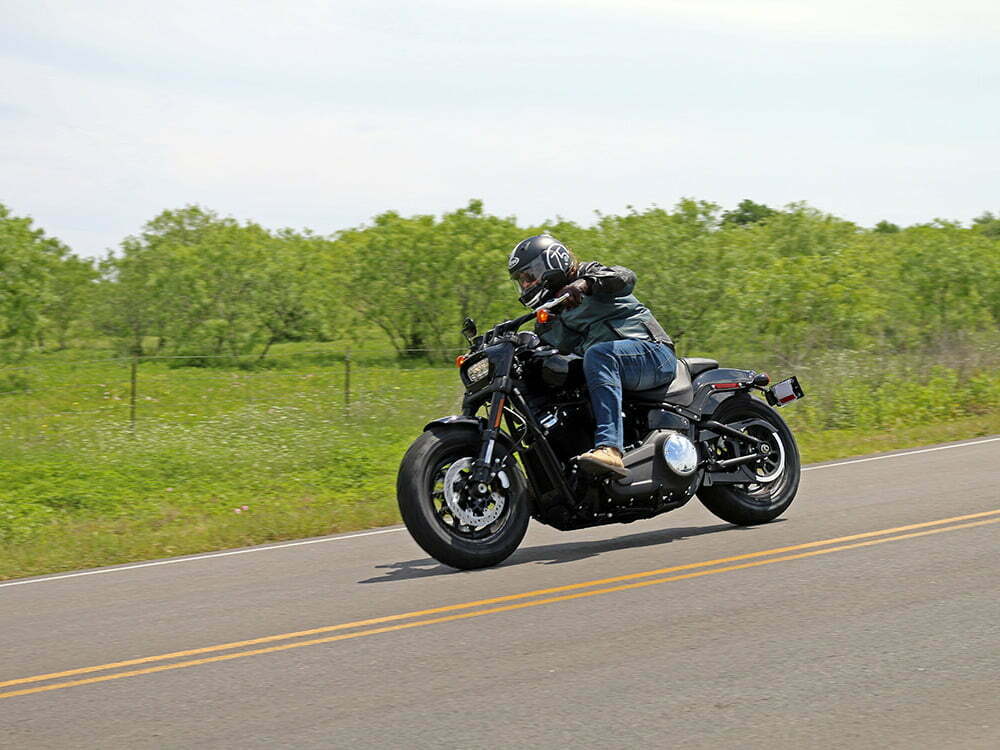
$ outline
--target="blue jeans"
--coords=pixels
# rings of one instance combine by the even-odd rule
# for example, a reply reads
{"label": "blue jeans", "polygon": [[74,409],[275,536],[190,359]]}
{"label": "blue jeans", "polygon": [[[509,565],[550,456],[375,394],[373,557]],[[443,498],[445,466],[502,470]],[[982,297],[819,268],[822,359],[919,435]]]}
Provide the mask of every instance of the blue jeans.
{"label": "blue jeans", "polygon": [[598,343],[587,349],[584,355],[584,369],[596,424],[595,447],[608,446],[623,450],[622,395],[623,388],[630,391],[644,390],[663,385],[672,381],[676,373],[677,359],[672,349],[665,344],[640,340],[622,339]]}

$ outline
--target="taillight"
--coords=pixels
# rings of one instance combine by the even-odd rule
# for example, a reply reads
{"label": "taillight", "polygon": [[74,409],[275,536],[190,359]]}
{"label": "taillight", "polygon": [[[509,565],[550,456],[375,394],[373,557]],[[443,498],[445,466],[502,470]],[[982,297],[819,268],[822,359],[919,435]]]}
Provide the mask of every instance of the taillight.
{"label": "taillight", "polygon": [[718,390],[732,390],[741,388],[744,384],[737,382],[720,382],[718,383],[713,383],[712,385],[713,389]]}

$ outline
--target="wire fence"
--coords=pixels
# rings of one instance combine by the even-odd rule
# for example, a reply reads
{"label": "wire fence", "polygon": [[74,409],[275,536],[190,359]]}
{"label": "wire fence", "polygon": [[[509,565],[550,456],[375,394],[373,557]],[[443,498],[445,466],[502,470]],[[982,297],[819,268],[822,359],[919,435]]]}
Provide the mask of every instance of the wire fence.
{"label": "wire fence", "polygon": [[[63,362],[50,362],[4,366],[1,372],[11,372],[49,369],[53,367],[95,364],[108,364],[117,362],[194,361],[241,361],[272,362],[281,357],[299,357],[313,355],[332,355],[351,356],[353,349],[347,348],[342,350],[332,349],[312,349],[295,351],[294,353],[276,356],[272,355],[265,359],[258,353],[236,354],[216,354],[146,355],[127,355],[77,360],[67,360]],[[424,354],[457,354],[467,350],[463,348],[453,347],[451,348],[408,348],[378,351],[379,356],[407,357]]]}
{"label": "wire fence", "polygon": [[[274,353],[262,363],[258,355],[228,355],[206,354],[115,356],[28,363],[0,369],[0,422],[11,423],[35,423],[50,429],[54,420],[108,420],[134,431],[145,420],[190,420],[246,409],[294,407],[335,412],[339,418],[364,419],[369,407],[382,409],[386,404],[379,394],[417,383],[416,395],[438,401],[459,392],[459,382],[453,370],[432,362],[400,361],[394,352],[327,348]],[[413,352],[438,354],[463,351],[456,349],[420,349]],[[28,437],[33,430],[25,425],[18,434]]]}
{"label": "wire fence", "polygon": [[[0,369],[0,436],[29,443],[40,436],[95,425],[141,432],[144,423],[188,425],[204,420],[238,415],[266,423],[269,409],[297,409],[319,420],[336,419],[340,425],[398,419],[402,411],[430,416],[458,407],[462,390],[456,372],[440,360],[403,359],[393,350],[292,344],[272,351],[264,362],[258,355],[222,355],[213,353],[87,356],[94,352],[75,350],[44,355],[49,361],[31,361]],[[887,424],[915,411],[915,404],[947,405],[948,414],[978,413],[993,408],[1000,390],[995,375],[1000,364],[1000,352],[988,346],[944,358],[919,353],[889,357],[875,353],[838,351],[792,369],[762,355],[716,355],[724,364],[768,370],[774,380],[797,373],[809,397],[792,418],[816,428]],[[431,348],[412,350],[426,354],[456,353],[463,350]]]}

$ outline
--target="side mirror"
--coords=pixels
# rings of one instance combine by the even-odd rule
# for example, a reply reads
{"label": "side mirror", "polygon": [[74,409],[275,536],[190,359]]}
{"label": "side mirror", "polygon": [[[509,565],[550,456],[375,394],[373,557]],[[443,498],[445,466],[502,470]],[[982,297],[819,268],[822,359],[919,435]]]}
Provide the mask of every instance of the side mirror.
{"label": "side mirror", "polygon": [[475,321],[471,318],[466,317],[464,321],[461,331],[465,338],[471,343],[477,332],[477,327]]}

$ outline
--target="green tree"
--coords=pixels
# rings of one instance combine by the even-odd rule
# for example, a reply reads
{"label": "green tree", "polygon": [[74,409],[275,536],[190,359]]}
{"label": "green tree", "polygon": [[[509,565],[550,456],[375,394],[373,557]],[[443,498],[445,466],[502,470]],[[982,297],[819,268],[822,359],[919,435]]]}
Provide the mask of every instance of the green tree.
{"label": "green tree", "polygon": [[162,351],[170,340],[179,337],[183,340],[185,330],[195,325],[199,298],[197,284],[192,284],[190,260],[183,248],[202,240],[210,224],[218,218],[195,205],[178,211],[164,211],[145,225],[139,235],[126,237],[117,253],[109,253],[100,263],[101,279],[95,301],[95,324],[100,331],[115,338],[125,350],[132,354],[146,354],[146,339],[153,338],[157,341],[153,351]]}
{"label": "green tree", "polygon": [[332,246],[331,242],[308,231],[298,232],[284,228],[272,237],[256,271],[257,279],[253,294],[253,303],[266,336],[259,358],[264,359],[273,344],[284,341],[327,337],[339,328],[344,328],[346,308],[338,291],[335,271],[327,266]]}
{"label": "green tree", "polygon": [[430,348],[443,348],[441,322],[457,317],[457,303],[446,280],[452,272],[453,248],[446,249],[434,242],[434,216],[405,218],[393,211],[376,216],[371,226],[342,232],[337,237],[335,250],[339,259],[338,267],[348,299],[362,319],[380,328],[400,356],[426,356]]}
{"label": "green tree", "polygon": [[872,231],[876,233],[887,234],[899,233],[902,229],[897,225],[886,220],[880,220],[875,226]]}
{"label": "green tree", "polygon": [[988,237],[995,239],[1000,238],[1000,215],[995,215],[989,210],[972,220],[973,229]]}
{"label": "green tree", "polygon": [[640,213],[633,209],[625,216],[602,216],[594,232],[586,236],[577,251],[582,260],[597,260],[608,265],[624,265],[637,274],[636,295],[651,308],[671,336],[686,348],[689,344],[696,347],[705,339],[713,308],[717,307],[731,259],[728,247],[710,242],[719,221],[719,208],[715,204],[683,199],[671,211],[654,207]]}
{"label": "green tree", "polygon": [[33,227],[31,218],[13,216],[7,207],[0,203],[0,361],[8,361],[20,357],[35,343],[43,328],[45,308],[53,300],[50,280],[54,267],[68,252],[65,246],[54,238],[46,237],[44,231]]}
{"label": "green tree", "polygon": [[465,208],[436,219],[432,215],[405,218],[392,211],[377,216],[371,226],[341,232],[335,241],[336,262],[348,299],[360,317],[381,329],[401,356],[425,356],[436,360],[459,345],[461,321],[465,315],[488,321],[514,309],[515,300],[506,271],[507,253],[524,234],[511,219],[502,219],[485,214],[480,201],[473,201]]}
{"label": "green tree", "polygon": [[736,209],[722,213],[722,225],[726,227],[745,226],[767,220],[779,212],[764,204],[760,204],[748,199],[744,199],[738,205]]}
{"label": "green tree", "polygon": [[67,349],[69,335],[72,327],[89,319],[94,298],[99,273],[93,262],[88,259],[82,259],[74,255],[66,255],[54,262],[48,281],[49,296],[42,312],[45,324],[40,335],[39,344],[44,345],[41,335],[51,335],[56,341],[59,349]]}
{"label": "green tree", "polygon": [[944,342],[960,332],[995,332],[1000,324],[1000,242],[976,231],[954,226],[928,226],[910,227],[894,237],[894,251],[898,258],[899,277],[896,283],[893,307],[897,317],[905,321],[908,329],[907,347],[916,348]]}
{"label": "green tree", "polygon": [[442,280],[444,289],[450,288],[456,297],[458,308],[455,320],[442,321],[442,325],[450,326],[448,333],[452,335],[460,329],[461,321],[466,317],[471,317],[482,323],[519,313],[512,283],[507,272],[507,262],[510,251],[525,235],[512,218],[500,218],[484,213],[482,201],[472,200],[467,207],[445,215],[434,229],[435,240],[443,249],[450,248],[454,255],[454,267],[450,277]]}
{"label": "green tree", "polygon": [[266,336],[256,306],[256,294],[262,285],[261,269],[274,238],[264,229],[252,223],[244,225],[194,205],[177,210],[163,212],[145,225],[141,234],[124,240],[120,252],[104,259],[99,321],[103,329],[123,342],[130,352],[145,353],[145,339],[156,338],[155,352],[244,355]]}

